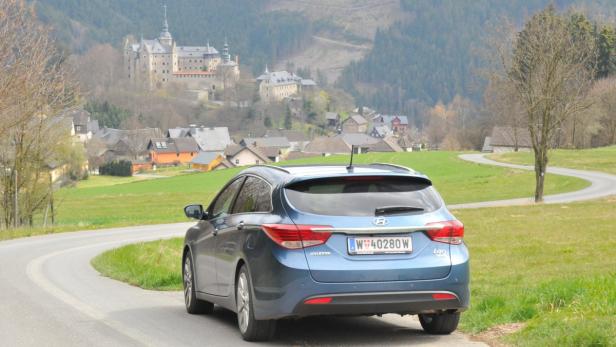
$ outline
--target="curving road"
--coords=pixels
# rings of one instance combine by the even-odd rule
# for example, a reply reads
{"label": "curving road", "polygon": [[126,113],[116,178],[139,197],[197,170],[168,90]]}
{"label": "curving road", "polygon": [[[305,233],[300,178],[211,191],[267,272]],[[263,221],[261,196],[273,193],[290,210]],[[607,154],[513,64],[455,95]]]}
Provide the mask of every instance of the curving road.
{"label": "curving road", "polygon": [[[183,235],[190,223],[181,223],[59,234],[0,242],[0,346],[138,346],[231,346],[254,345],[243,341],[238,333],[234,314],[219,309],[212,316],[192,316],[185,312],[182,293],[148,291],[103,277],[90,266],[90,259],[106,250],[125,244]],[[275,341],[264,345],[438,345],[479,346],[484,344],[471,341],[460,332],[447,336],[431,336],[424,334],[416,318],[387,315],[382,318],[363,317],[349,318],[314,318],[281,323]]]}
{"label": "curving road", "polygon": [[[136,345],[159,346],[233,346],[246,345],[238,335],[234,314],[219,309],[212,316],[192,316],[185,313],[182,294],[178,292],[160,292],[143,290],[100,276],[90,265],[90,259],[104,251],[129,243],[181,236],[191,223],[172,224],[122,228],[50,235],[0,242],[0,345],[7,346],[131,346]],[[275,341],[265,345],[424,345],[459,346],[484,345],[470,340],[458,332],[448,336],[431,336],[423,334],[416,318],[387,315],[381,318],[371,317],[343,318],[315,318],[282,322]],[[591,186],[581,191],[546,197],[546,202],[567,202],[590,199],[616,194],[616,176],[578,170],[550,168],[549,172],[579,177],[591,181]],[[530,203],[529,198],[450,206],[452,208],[466,208]],[[464,155],[463,159],[483,164],[490,164],[525,169],[521,166],[497,163],[476,155]]]}
{"label": "curving road", "polygon": [[[616,175],[599,172],[573,169],[554,167],[548,167],[547,172],[553,174],[576,177],[590,182],[592,184],[584,189],[572,192],[544,196],[544,203],[566,203],[596,199],[616,195]],[[520,198],[518,199],[513,199],[451,205],[447,206],[451,209],[493,207],[523,205],[534,204],[534,198]],[[463,160],[479,164],[490,165],[525,170],[534,171],[534,166],[512,164],[499,162],[486,158],[484,154],[463,154],[458,156]]]}

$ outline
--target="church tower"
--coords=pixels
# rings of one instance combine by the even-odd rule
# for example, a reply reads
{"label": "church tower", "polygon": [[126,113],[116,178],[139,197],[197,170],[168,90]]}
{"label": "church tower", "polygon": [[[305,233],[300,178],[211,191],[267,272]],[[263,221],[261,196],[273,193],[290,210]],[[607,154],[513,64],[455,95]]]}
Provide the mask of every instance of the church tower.
{"label": "church tower", "polygon": [[163,5],[164,11],[164,15],[163,28],[160,34],[159,41],[160,43],[164,45],[171,46],[173,42],[173,39],[171,33],[169,32],[169,28],[167,18],[167,4]]}
{"label": "church tower", "polygon": [[225,38],[225,43],[224,43],[222,55],[223,63],[227,64],[229,63],[231,59],[229,51],[229,47],[226,36]]}

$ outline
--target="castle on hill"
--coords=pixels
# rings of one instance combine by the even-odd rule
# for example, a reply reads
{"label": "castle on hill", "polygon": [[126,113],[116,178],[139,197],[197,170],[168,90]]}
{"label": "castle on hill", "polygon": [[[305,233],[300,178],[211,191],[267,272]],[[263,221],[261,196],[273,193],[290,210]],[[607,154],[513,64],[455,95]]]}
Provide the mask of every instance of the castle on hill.
{"label": "castle on hill", "polygon": [[229,46],[226,39],[223,47],[222,54],[208,42],[206,46],[178,46],[169,31],[166,8],[165,4],[163,27],[158,38],[147,40],[142,38],[137,42],[129,35],[124,41],[124,72],[126,77],[134,83],[150,89],[163,88],[170,84],[182,84],[185,88],[206,90],[212,92],[223,89],[235,83],[239,78],[240,74],[238,57],[232,60],[229,51]]}

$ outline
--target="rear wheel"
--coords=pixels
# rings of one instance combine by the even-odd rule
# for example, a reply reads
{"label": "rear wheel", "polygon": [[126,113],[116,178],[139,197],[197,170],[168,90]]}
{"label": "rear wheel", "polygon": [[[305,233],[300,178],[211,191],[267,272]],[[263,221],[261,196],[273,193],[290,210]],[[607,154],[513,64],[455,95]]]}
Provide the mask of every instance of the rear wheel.
{"label": "rear wheel", "polygon": [[243,265],[238,275],[236,287],[236,299],[238,326],[243,339],[247,341],[265,341],[271,339],[274,335],[276,324],[276,320],[257,320],[254,318],[254,314],[251,285],[250,276],[249,276],[245,265]]}
{"label": "rear wheel", "polygon": [[192,256],[189,251],[184,258],[183,271],[183,282],[186,311],[191,314],[209,314],[213,312],[214,305],[208,301],[199,300],[196,296],[193,266]]}
{"label": "rear wheel", "polygon": [[446,312],[448,313],[434,314],[419,314],[419,320],[421,325],[425,332],[429,334],[444,335],[449,334],[456,330],[459,322],[460,314],[459,312]]}

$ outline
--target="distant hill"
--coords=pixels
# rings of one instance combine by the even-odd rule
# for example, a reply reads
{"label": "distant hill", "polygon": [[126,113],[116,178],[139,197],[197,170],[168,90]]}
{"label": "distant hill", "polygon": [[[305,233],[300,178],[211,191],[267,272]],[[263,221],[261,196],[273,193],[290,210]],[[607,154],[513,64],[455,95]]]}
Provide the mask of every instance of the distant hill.
{"label": "distant hill", "polygon": [[401,8],[406,14],[405,19],[376,33],[372,50],[363,58],[347,66],[339,80],[339,85],[353,94],[361,104],[369,105],[383,111],[411,113],[417,101],[431,105],[440,100],[447,103],[457,94],[470,98],[477,102],[481,100],[483,89],[482,81],[476,77],[476,69],[482,65],[481,57],[476,51],[481,45],[487,27],[496,23],[497,18],[505,16],[520,24],[529,16],[551,3],[560,9],[576,8],[601,20],[615,19],[616,2],[608,0],[438,0],[429,1],[401,0]]}
{"label": "distant hill", "polygon": [[[168,0],[168,19],[171,33],[179,44],[188,45],[206,44],[207,40],[216,47],[221,47],[226,36],[233,54],[239,54],[241,61],[254,67],[257,72],[267,63],[298,50],[310,43],[312,30],[310,21],[299,12],[281,11],[265,12],[264,7],[268,1],[264,0]],[[157,37],[162,27],[163,13],[162,0],[40,0],[37,2],[39,15],[45,21],[52,24],[60,40],[76,52],[84,51],[94,43],[101,42],[120,47],[124,36],[131,34],[138,37],[142,35],[146,38]]]}
{"label": "distant hill", "polygon": [[[476,69],[483,64],[476,52],[488,26],[504,15],[519,23],[549,3],[554,3],[560,10],[575,6],[603,21],[615,17],[616,3],[612,0],[336,0],[167,0],[170,30],[179,44],[192,45],[209,43],[220,48],[226,35],[233,54],[239,54],[241,63],[251,66],[253,73],[259,73],[267,62],[279,69],[290,67],[315,70],[319,69],[331,84],[338,78],[338,85],[355,96],[360,103],[383,111],[409,113],[420,104],[432,105],[439,100],[447,103],[457,94],[480,102],[483,89],[482,82],[476,78]],[[77,52],[83,51],[96,42],[110,43],[119,47],[124,36],[130,34],[152,38],[160,33],[162,22],[162,0],[37,0],[41,18],[53,24],[61,41]]]}

